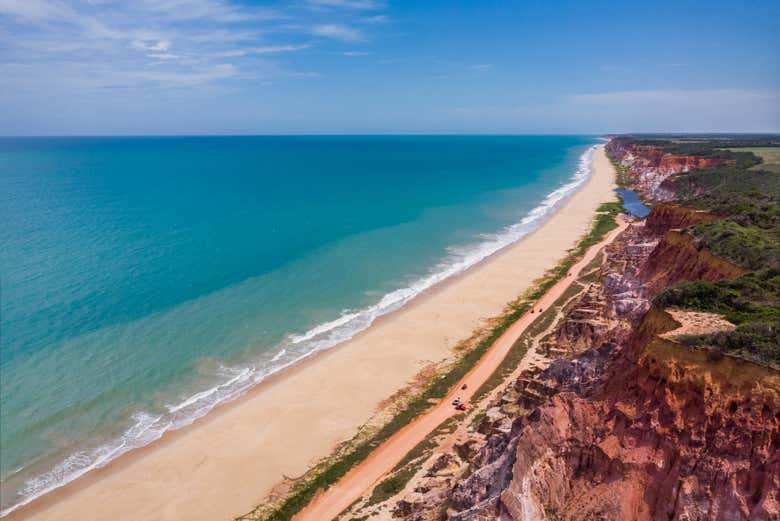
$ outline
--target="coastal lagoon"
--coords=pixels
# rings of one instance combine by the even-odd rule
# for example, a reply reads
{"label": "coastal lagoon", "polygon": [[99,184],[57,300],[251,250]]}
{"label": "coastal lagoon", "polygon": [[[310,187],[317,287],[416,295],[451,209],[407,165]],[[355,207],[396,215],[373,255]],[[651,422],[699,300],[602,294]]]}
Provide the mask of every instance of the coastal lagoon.
{"label": "coastal lagoon", "polygon": [[219,403],[233,399],[274,372],[310,354],[349,339],[380,316],[397,309],[434,284],[460,272],[533,230],[588,176],[591,137],[550,136],[291,137],[0,139],[0,200],[2,252],[2,493],[4,510],[35,497],[203,415]]}
{"label": "coastal lagoon", "polygon": [[621,199],[622,205],[626,212],[635,217],[640,218],[644,218],[650,213],[651,209],[642,203],[636,191],[625,189],[617,189],[615,190]]}

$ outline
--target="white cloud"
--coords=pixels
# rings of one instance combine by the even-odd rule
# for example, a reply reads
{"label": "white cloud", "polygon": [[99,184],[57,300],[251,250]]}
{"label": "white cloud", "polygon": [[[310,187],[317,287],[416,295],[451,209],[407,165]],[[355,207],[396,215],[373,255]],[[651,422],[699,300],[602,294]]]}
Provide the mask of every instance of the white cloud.
{"label": "white cloud", "polygon": [[[38,111],[26,113],[0,124],[9,133],[54,125],[49,115],[63,111],[41,109],[48,103],[59,108],[80,106],[86,109],[72,114],[107,114],[122,107],[144,106],[170,99],[206,100],[218,93],[248,92],[253,87],[279,81],[299,82],[310,81],[326,71],[311,70],[311,64],[297,63],[293,56],[316,45],[335,55],[346,47],[342,42],[364,42],[371,24],[385,19],[377,10],[385,3],[371,0],[314,0],[320,7],[316,10],[295,9],[309,0],[274,3],[272,10],[244,0],[0,0],[0,38],[3,56],[0,60],[0,113],[17,113],[20,107],[37,107]],[[346,56],[359,56],[368,54],[356,48]]]}
{"label": "white cloud", "polygon": [[371,54],[371,53],[364,51],[347,51],[342,53],[345,56],[351,57],[366,56]]}
{"label": "white cloud", "polygon": [[377,15],[361,18],[360,21],[361,23],[370,24],[379,24],[388,23],[391,19],[386,15]]}
{"label": "white cloud", "polygon": [[180,56],[175,54],[165,53],[150,53],[152,54],[147,54],[148,57],[160,60],[167,60],[180,58]]}
{"label": "white cloud", "polygon": [[129,79],[137,79],[149,81],[165,87],[172,88],[190,87],[207,83],[218,80],[233,78],[239,75],[239,70],[234,66],[230,64],[221,64],[213,66],[184,71],[165,71],[161,72],[151,71],[135,71],[128,75]]}
{"label": "white cloud", "polygon": [[115,38],[120,37],[120,33],[104,24],[95,18],[80,13],[61,1],[53,0],[0,0],[0,15],[6,15],[22,23],[32,24],[38,26],[45,24],[62,23],[79,27],[84,35],[91,38]]}
{"label": "white cloud", "polygon": [[166,40],[159,40],[155,42],[150,43],[142,40],[134,40],[131,45],[135,48],[148,51],[152,51],[163,52],[168,50],[171,45],[170,41]]}
{"label": "white cloud", "polygon": [[280,17],[278,13],[270,9],[237,5],[224,0],[144,0],[144,7],[149,11],[176,20],[187,20],[204,19],[212,22],[229,23],[269,20]]}
{"label": "white cloud", "polygon": [[341,8],[357,10],[375,10],[384,8],[384,3],[372,0],[308,0],[308,4],[315,7]]}
{"label": "white cloud", "polygon": [[493,64],[475,64],[468,66],[468,68],[473,71],[485,71],[489,70],[493,68]]}
{"label": "white cloud", "polygon": [[237,49],[222,52],[214,54],[217,57],[236,57],[254,54],[273,54],[294,52],[306,49],[311,46],[307,44],[301,45],[275,45],[256,47]]}
{"label": "white cloud", "polygon": [[45,0],[0,0],[0,14],[13,17],[28,22],[37,22],[56,19],[69,18],[73,15],[72,10],[62,3]]}
{"label": "white cloud", "polygon": [[365,39],[363,32],[358,29],[349,26],[337,24],[326,24],[322,25],[316,25],[311,28],[311,33],[318,36],[349,42],[359,41]]}

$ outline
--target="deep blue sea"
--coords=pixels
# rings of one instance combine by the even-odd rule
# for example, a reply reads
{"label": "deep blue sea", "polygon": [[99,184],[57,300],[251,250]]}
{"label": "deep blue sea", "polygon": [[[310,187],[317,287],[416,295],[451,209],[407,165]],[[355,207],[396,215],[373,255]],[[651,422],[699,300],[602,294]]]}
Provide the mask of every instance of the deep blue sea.
{"label": "deep blue sea", "polygon": [[369,326],[376,317],[398,308],[435,283],[465,269],[534,229],[589,173],[588,152],[596,137],[546,136],[298,137],[0,138],[0,428],[0,469],[2,508],[6,511],[195,419],[219,403],[235,397],[270,374],[312,352],[331,347]]}

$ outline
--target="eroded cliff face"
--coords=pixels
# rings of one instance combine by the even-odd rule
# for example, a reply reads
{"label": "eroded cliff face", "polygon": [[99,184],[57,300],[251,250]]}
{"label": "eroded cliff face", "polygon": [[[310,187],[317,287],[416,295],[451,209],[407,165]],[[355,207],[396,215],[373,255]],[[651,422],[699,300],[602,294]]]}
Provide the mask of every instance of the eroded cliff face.
{"label": "eroded cliff face", "polygon": [[645,228],[650,234],[657,235],[661,235],[667,231],[677,229],[682,229],[696,224],[715,221],[719,218],[707,212],[669,203],[660,203],[654,206],[650,214],[646,217],[645,224]]}
{"label": "eroded cliff face", "polygon": [[680,228],[711,217],[691,209],[658,205],[645,222],[634,223],[608,249],[597,279],[567,309],[564,319],[539,347],[552,361],[543,369],[534,366],[524,371],[490,403],[476,428],[435,461],[425,477],[412,485],[413,492],[395,503],[394,517],[406,519],[500,520],[780,520],[780,374],[772,369],[675,343],[672,332],[680,326],[670,314],[650,304],[660,287],[685,279],[719,280],[740,275],[745,271],[696,247]]}
{"label": "eroded cliff face", "polygon": [[694,352],[657,336],[670,328],[671,318],[662,311],[653,309],[646,315],[635,337],[603,356],[609,368],[601,375],[599,383],[563,390],[537,411],[539,416],[518,435],[512,482],[500,495],[500,506],[511,519],[633,519],[637,520],[778,519],[780,507],[780,379],[775,371],[726,357],[716,361],[708,359],[706,352]]}
{"label": "eroded cliff face", "polygon": [[645,289],[654,295],[661,289],[682,280],[701,280],[714,282],[721,280],[735,278],[750,271],[715,256],[705,249],[699,247],[692,236],[680,231],[670,230],[665,233],[652,253],[642,270],[641,278],[647,285]]}
{"label": "eroded cliff face", "polygon": [[606,146],[606,150],[609,155],[627,169],[635,184],[636,190],[645,197],[653,200],[667,201],[673,198],[673,192],[663,186],[664,181],[673,174],[688,172],[695,169],[705,168],[721,164],[734,163],[733,159],[709,158],[691,155],[678,155],[667,153],[662,147],[631,144],[612,139]]}

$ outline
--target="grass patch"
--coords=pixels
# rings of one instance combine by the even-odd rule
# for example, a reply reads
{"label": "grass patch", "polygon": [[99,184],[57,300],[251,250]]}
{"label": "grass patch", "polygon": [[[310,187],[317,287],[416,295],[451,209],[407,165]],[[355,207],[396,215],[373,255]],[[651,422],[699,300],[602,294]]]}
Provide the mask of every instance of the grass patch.
{"label": "grass patch", "polygon": [[415,466],[410,466],[385,479],[375,487],[366,506],[371,506],[386,501],[403,490],[409,481],[418,470]]}
{"label": "grass patch", "polygon": [[[597,243],[610,231],[618,226],[614,218],[622,211],[621,203],[616,201],[601,205],[589,233],[568,254],[557,266],[549,271],[537,286],[509,305],[492,329],[478,336],[477,344],[454,363],[446,373],[434,379],[429,387],[367,440],[358,444],[334,460],[324,463],[322,470],[293,490],[287,498],[271,512],[266,512],[260,508],[236,519],[244,521],[256,520],[269,521],[285,521],[290,519],[308,504],[318,491],[326,489],[336,482],[386,440],[415,418],[430,408],[436,401],[441,399],[475,364],[495,341],[551,287],[564,276],[589,247]],[[396,481],[387,485],[385,493],[389,493],[400,484]],[[514,353],[515,365],[519,359]]]}
{"label": "grass patch", "polygon": [[580,280],[583,280],[584,277],[599,269],[603,263],[605,255],[603,251],[600,251],[588,265],[582,269],[581,274]]}
{"label": "grass patch", "polygon": [[714,254],[741,266],[754,270],[780,263],[780,236],[777,229],[766,229],[755,226],[745,226],[730,220],[724,220],[699,224],[691,228],[690,232]]}
{"label": "grass patch", "polygon": [[776,173],[780,173],[780,147],[774,146],[776,147],[748,147],[735,149],[732,151],[747,152],[753,153],[761,159],[762,163],[750,167],[751,170],[764,170]]}
{"label": "grass patch", "polygon": [[456,430],[458,422],[464,418],[467,413],[458,413],[444,421],[431,433],[424,440],[419,443],[394,467],[393,472],[397,471],[417,459],[425,455],[437,445],[436,438],[444,434],[450,434]]}
{"label": "grass patch", "polygon": [[612,164],[616,172],[616,184],[618,188],[625,189],[631,189],[634,187],[635,183],[630,173],[629,169],[621,164],[608,153],[607,152],[607,157]]}
{"label": "grass patch", "polygon": [[393,469],[391,475],[375,487],[365,507],[372,506],[390,499],[404,489],[409,481],[421,467],[425,459],[438,444],[437,438],[443,434],[453,433],[459,423],[465,417],[466,413],[459,413],[449,418],[443,422],[422,441],[415,446]]}
{"label": "grass patch", "polygon": [[716,282],[698,281],[685,281],[665,289],[654,299],[654,304],[660,307],[676,307],[711,312],[723,315],[729,321],[737,325],[753,321],[780,320],[780,270],[769,269],[746,274],[735,279]]}
{"label": "grass patch", "polygon": [[702,335],[685,335],[678,340],[688,345],[703,345],[716,346],[726,351],[756,361],[780,365],[780,269],[766,269],[744,275],[735,279],[716,282],[696,281],[683,282],[667,288],[656,297],[654,303],[661,307],[676,307],[718,313],[737,326],[737,330],[719,332]]}
{"label": "grass patch", "polygon": [[717,347],[728,353],[760,363],[766,363],[776,366],[780,366],[780,319],[773,321],[763,321],[749,322],[738,326],[735,330],[718,332],[701,335],[684,335],[677,338],[678,342],[692,346],[712,346]]}

